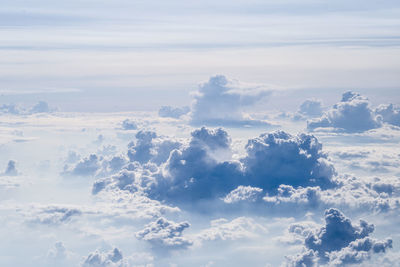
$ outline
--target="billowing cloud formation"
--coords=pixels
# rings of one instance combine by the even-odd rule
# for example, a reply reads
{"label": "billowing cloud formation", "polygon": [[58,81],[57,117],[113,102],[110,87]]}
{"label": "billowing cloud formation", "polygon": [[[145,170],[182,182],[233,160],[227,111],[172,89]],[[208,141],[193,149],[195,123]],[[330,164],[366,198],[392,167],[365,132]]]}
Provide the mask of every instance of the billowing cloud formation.
{"label": "billowing cloud formation", "polygon": [[242,160],[244,164],[246,176],[248,177],[250,185],[271,191],[276,189],[282,184],[290,185],[295,187],[300,186],[317,185],[323,188],[327,188],[333,186],[332,178],[335,173],[333,166],[327,161],[327,157],[322,151],[322,145],[313,135],[301,134],[294,136],[282,131],[278,131],[267,134],[263,134],[256,138],[249,140],[246,146],[247,156]]}
{"label": "billowing cloud formation", "polygon": [[305,101],[301,104],[299,109],[298,112],[299,113],[306,116],[313,117],[320,116],[322,113],[323,112],[322,105],[321,101],[317,100],[311,99]]}
{"label": "billowing cloud formation", "polygon": [[100,252],[96,250],[96,251],[89,254],[82,264],[82,267],[120,267],[124,266],[122,261],[123,257],[121,252],[118,248],[114,248],[114,249],[108,252]]}
{"label": "billowing cloud formation", "polygon": [[96,153],[98,154],[93,153],[86,157],[81,158],[78,154],[70,151],[65,161],[64,169],[61,174],[67,176],[85,176],[104,177],[102,176],[113,174],[121,170],[123,166],[127,164],[129,161],[127,157],[123,155],[118,155],[113,146],[105,146]]}
{"label": "billowing cloud formation", "polygon": [[260,197],[263,191],[261,188],[254,187],[248,186],[238,186],[237,188],[232,191],[222,199],[226,203],[236,203],[242,201],[248,201],[253,202],[257,201]]}
{"label": "billowing cloud formation", "polygon": [[242,126],[246,125],[253,126],[265,126],[269,123],[262,121],[254,120],[250,118],[246,118],[243,112],[243,108],[247,106],[251,106],[270,94],[270,92],[256,88],[249,88],[245,90],[241,89],[238,84],[233,81],[228,80],[225,76],[219,75],[210,78],[208,82],[199,86],[199,90],[194,96],[194,101],[191,114],[191,123],[195,125],[207,125],[218,126],[222,125],[231,126]]}
{"label": "billowing cloud formation", "polygon": [[187,239],[182,236],[183,231],[191,225],[187,222],[183,222],[179,223],[172,222],[162,217],[157,219],[157,220],[146,225],[144,229],[136,233],[136,237],[139,239],[144,240],[149,242],[156,248],[182,249],[186,248],[192,245],[192,241]]}
{"label": "billowing cloud formation", "polygon": [[329,260],[333,266],[346,266],[350,264],[357,264],[361,263],[365,260],[370,259],[372,253],[384,253],[390,248],[392,248],[392,243],[393,243],[391,239],[387,239],[383,241],[378,241],[371,238],[367,237],[362,239],[356,240],[350,243],[347,247],[343,248],[339,251],[333,251],[329,256]]}
{"label": "billowing cloud formation", "polygon": [[396,210],[399,208],[400,196],[400,184],[398,179],[385,179],[385,182],[378,178],[370,179],[351,177],[337,177],[338,186],[323,191],[319,186],[307,187],[300,187],[296,188],[288,185],[280,185],[275,195],[268,194],[262,199],[270,205],[278,208],[280,212],[302,207],[305,210],[309,209],[334,207],[338,207],[347,209],[358,210],[373,212],[387,212],[391,210]]}
{"label": "billowing cloud formation", "polygon": [[[157,145],[153,141],[156,135],[150,132],[139,132],[137,136],[137,143],[130,145],[128,154],[133,164],[125,166],[123,171],[116,175],[98,180],[93,186],[93,193],[97,193],[108,187],[112,187],[123,190],[146,192],[152,198],[174,202],[190,202],[205,199],[211,199],[224,198],[227,203],[253,199],[263,190],[275,195],[280,185],[285,184],[295,187],[302,186],[317,186],[324,189],[334,187],[335,183],[333,179],[335,172],[333,167],[322,152],[322,146],[314,136],[303,134],[294,136],[281,131],[262,135],[249,141],[246,147],[246,156],[238,160],[232,160],[231,155],[231,139],[223,129],[209,130],[204,127],[191,133],[192,137],[188,145],[176,145],[175,150],[169,145],[164,149],[165,140]],[[159,163],[154,159],[160,158]],[[160,165],[148,164],[152,162]],[[162,159],[158,156],[161,152]]]}
{"label": "billowing cloud formation", "polygon": [[392,104],[388,104],[390,105],[381,105],[375,109],[375,112],[376,114],[381,116],[383,122],[385,122],[396,126],[400,126],[400,108],[398,107],[396,107]]}
{"label": "billowing cloud formation", "polygon": [[[301,231],[305,238],[304,243],[304,252],[294,257],[289,257],[288,266],[317,266],[317,264],[340,265],[338,266],[354,263],[359,263],[368,258],[374,253],[385,252],[387,248],[392,248],[392,240],[388,239],[384,241],[377,241],[368,237],[374,230],[373,225],[361,220],[359,225],[353,225],[351,221],[347,218],[337,209],[329,209],[325,211],[325,226],[319,228],[306,231]],[[292,230],[296,230],[296,227],[291,227]]]}
{"label": "billowing cloud formation", "polygon": [[136,123],[133,121],[129,119],[125,119],[122,123],[122,129],[127,130],[136,130],[138,128]]}
{"label": "billowing cloud formation", "polygon": [[131,142],[128,146],[128,156],[131,162],[137,162],[143,164],[143,163],[152,162],[158,164],[165,162],[168,158],[171,151],[180,147],[181,144],[177,142],[169,140],[164,140],[157,138],[157,133],[150,131],[139,131],[136,135],[136,142]]}
{"label": "billowing cloud formation", "polygon": [[159,109],[158,114],[161,117],[166,117],[175,118],[177,119],[186,114],[190,112],[190,108],[186,106],[181,108],[168,106],[163,106]]}
{"label": "billowing cloud formation", "polygon": [[377,119],[372,109],[370,108],[368,99],[360,95],[360,94],[349,91],[342,95],[342,100],[334,106],[319,119],[308,121],[307,125],[308,129],[312,130],[318,128],[330,127],[347,132],[361,132],[380,127],[380,123]]}

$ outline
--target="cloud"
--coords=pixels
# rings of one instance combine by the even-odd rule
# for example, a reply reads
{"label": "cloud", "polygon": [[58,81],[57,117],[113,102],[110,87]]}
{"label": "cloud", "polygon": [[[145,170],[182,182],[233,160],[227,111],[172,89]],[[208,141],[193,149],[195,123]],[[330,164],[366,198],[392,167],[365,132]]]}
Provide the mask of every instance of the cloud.
{"label": "cloud", "polygon": [[383,180],[378,178],[370,179],[345,176],[336,178],[337,183],[336,187],[324,190],[317,186],[311,187],[300,187],[296,188],[288,185],[280,185],[276,194],[271,194],[267,193],[263,200],[267,203],[270,208],[274,208],[281,213],[289,212],[295,208],[296,209],[305,211],[310,210],[314,210],[318,208],[324,208],[335,207],[347,210],[353,212],[367,211],[371,213],[378,213],[394,211],[397,212],[400,202],[400,182],[396,179],[389,179],[387,178]]}
{"label": "cloud", "polygon": [[342,100],[336,104],[321,117],[307,122],[307,127],[309,130],[313,130],[317,128],[323,128],[330,127],[336,130],[352,133],[361,132],[380,127],[381,123],[377,119],[372,109],[370,108],[368,99],[360,95],[360,94],[349,91],[342,95]]}
{"label": "cloud", "polygon": [[275,190],[282,184],[290,185],[295,187],[300,186],[319,186],[322,188],[328,188],[334,186],[332,178],[335,174],[334,166],[327,160],[327,156],[322,151],[322,145],[313,135],[301,134],[294,136],[282,131],[278,131],[273,133],[261,134],[258,138],[250,139],[246,146],[247,156],[241,160],[244,163],[245,173],[248,178],[250,185],[265,189],[268,191]]}
{"label": "cloud", "polygon": [[192,245],[194,243],[182,236],[183,231],[191,225],[187,222],[176,223],[168,220],[160,216],[157,220],[146,225],[144,229],[136,233],[136,237],[141,240],[149,241],[155,248],[180,249],[184,249]]}
{"label": "cloud", "polygon": [[65,247],[63,243],[59,241],[54,244],[54,247],[49,250],[47,255],[47,259],[50,260],[58,261],[67,259],[70,255],[70,253]]}
{"label": "cloud", "polygon": [[139,131],[136,135],[136,142],[132,142],[128,144],[128,156],[131,162],[138,161],[136,162],[142,163],[153,162],[159,164],[167,160],[171,151],[177,148],[181,145],[177,142],[169,140],[162,140],[158,138],[156,133],[151,131]]}
{"label": "cloud", "polygon": [[97,250],[96,251],[89,254],[86,258],[82,264],[82,267],[118,267],[127,266],[123,264],[123,257],[121,251],[117,248],[115,248],[108,252],[101,252]]}
{"label": "cloud", "polygon": [[397,126],[399,126],[400,128],[400,109],[399,107],[395,107],[393,104],[390,104],[386,105],[381,105],[376,108],[375,111],[376,114],[381,116],[383,122]]}
{"label": "cloud", "polygon": [[125,119],[122,123],[122,129],[127,130],[136,130],[138,128],[136,122],[129,119]]}
{"label": "cloud", "polygon": [[101,167],[101,160],[96,154],[92,154],[88,157],[84,158],[75,165],[75,166],[71,167],[67,165],[64,168],[63,174],[69,175],[88,176],[94,176]]}
{"label": "cloud", "polygon": [[33,106],[30,110],[30,113],[34,114],[35,113],[47,113],[52,111],[52,110],[49,106],[47,102],[43,101],[39,101],[38,103]]}
{"label": "cloud", "polygon": [[56,111],[56,108],[51,108],[46,101],[39,101],[34,105],[30,108],[27,109],[16,104],[3,104],[0,108],[0,112],[2,113],[16,115],[25,115],[41,113],[48,113]]}
{"label": "cloud", "polygon": [[260,235],[265,235],[268,231],[265,227],[255,222],[254,219],[246,217],[239,217],[229,221],[223,218],[211,221],[211,227],[200,232],[197,236],[200,240],[204,241],[227,240],[235,240],[248,238],[252,238],[256,237]]}
{"label": "cloud", "polygon": [[229,204],[244,201],[254,202],[258,200],[259,200],[260,197],[263,191],[261,188],[254,187],[248,186],[238,186],[238,187],[225,196],[223,199],[224,202]]}
{"label": "cloud", "polygon": [[24,110],[22,108],[15,104],[3,104],[0,108],[1,113],[17,115],[24,113]]}
{"label": "cloud", "polygon": [[351,242],[347,247],[343,248],[339,251],[332,252],[329,256],[329,260],[332,266],[346,266],[350,264],[358,264],[362,262],[371,258],[371,254],[376,253],[384,253],[390,248],[392,248],[393,241],[391,239],[387,239],[383,241],[378,241],[371,238],[368,237]]}
{"label": "cloud", "polygon": [[158,114],[161,117],[168,117],[177,119],[184,115],[189,113],[190,112],[190,108],[186,106],[181,108],[168,106],[163,106],[159,109]]}
{"label": "cloud", "polygon": [[58,225],[69,222],[74,217],[82,215],[82,211],[79,208],[63,206],[52,205],[40,207],[31,214],[27,215],[31,218],[27,220],[32,223],[46,224],[49,225]]}
{"label": "cloud", "polygon": [[6,168],[5,173],[4,171],[3,175],[8,176],[17,176],[18,174],[18,172],[16,168],[16,162],[13,160],[9,160],[9,161]]}
{"label": "cloud", "polygon": [[229,80],[224,76],[218,75],[210,78],[208,82],[200,85],[198,90],[194,96],[194,101],[192,106],[191,119],[191,123],[194,125],[201,125],[220,126],[222,125],[235,127],[248,125],[249,126],[268,126],[269,124],[264,121],[255,120],[245,116],[243,112],[243,108],[254,105],[262,99],[270,95],[270,92],[257,87],[243,89],[236,81]]}
{"label": "cloud", "polygon": [[[97,193],[105,188],[116,188],[120,190],[143,191],[151,197],[160,200],[168,200],[172,202],[188,203],[201,200],[223,198],[227,201],[234,202],[239,199],[256,197],[257,191],[262,190],[275,194],[280,185],[285,184],[295,187],[302,186],[318,186],[324,189],[335,186],[334,178],[335,170],[322,151],[322,146],[314,136],[303,134],[296,136],[280,131],[262,135],[258,138],[250,139],[246,147],[246,155],[236,160],[232,159],[231,146],[231,140],[227,132],[221,129],[210,130],[204,127],[192,132],[189,144],[175,144],[164,149],[163,144],[169,143],[165,140],[157,144],[152,141],[156,138],[156,133],[144,132],[139,132],[136,143],[130,145],[128,152],[133,165],[123,167],[121,173],[96,181],[93,188],[93,193]],[[129,168],[136,173],[131,175],[131,184],[118,182],[121,180],[126,181],[125,177]],[[154,160],[160,153],[164,156],[158,162]]]}
{"label": "cloud", "polygon": [[321,115],[323,111],[322,107],[322,103],[320,100],[311,99],[304,101],[300,106],[298,112],[299,113],[306,116],[313,117],[321,116]]}
{"label": "cloud", "polygon": [[[352,263],[359,263],[369,258],[371,254],[385,252],[387,248],[393,247],[391,239],[387,239],[384,241],[377,241],[368,237],[374,230],[374,226],[361,219],[359,225],[354,225],[349,218],[345,217],[341,211],[332,208],[325,211],[325,225],[320,228],[312,229],[305,231],[300,231],[301,235],[305,235],[303,252],[294,257],[288,257],[288,261],[287,266],[316,266],[320,264],[327,264],[328,266],[345,265]],[[298,228],[291,227],[292,231]]]}

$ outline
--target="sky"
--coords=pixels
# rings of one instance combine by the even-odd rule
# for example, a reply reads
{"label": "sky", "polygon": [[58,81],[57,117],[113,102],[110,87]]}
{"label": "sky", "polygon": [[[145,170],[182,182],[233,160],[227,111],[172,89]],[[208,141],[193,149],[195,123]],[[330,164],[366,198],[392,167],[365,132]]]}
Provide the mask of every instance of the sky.
{"label": "sky", "polygon": [[396,1],[324,1],[320,0],[246,1],[161,1],[91,0],[51,1],[3,0],[0,9],[0,212],[0,266],[76,266],[80,267],[189,266],[397,266],[400,258],[399,210],[400,206],[400,4]]}

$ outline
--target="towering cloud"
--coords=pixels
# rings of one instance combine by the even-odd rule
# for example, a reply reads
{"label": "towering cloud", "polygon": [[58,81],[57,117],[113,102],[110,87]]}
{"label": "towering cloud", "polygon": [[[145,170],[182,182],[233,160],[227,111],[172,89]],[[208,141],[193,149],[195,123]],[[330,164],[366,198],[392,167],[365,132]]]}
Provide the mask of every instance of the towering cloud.
{"label": "towering cloud", "polygon": [[191,119],[191,123],[195,125],[218,125],[235,126],[252,125],[254,126],[269,125],[265,122],[247,118],[243,112],[243,108],[247,106],[251,106],[270,94],[270,92],[259,88],[241,88],[237,82],[229,80],[224,76],[220,75],[209,78],[209,82],[200,85],[198,90],[194,96],[194,102],[192,108]]}

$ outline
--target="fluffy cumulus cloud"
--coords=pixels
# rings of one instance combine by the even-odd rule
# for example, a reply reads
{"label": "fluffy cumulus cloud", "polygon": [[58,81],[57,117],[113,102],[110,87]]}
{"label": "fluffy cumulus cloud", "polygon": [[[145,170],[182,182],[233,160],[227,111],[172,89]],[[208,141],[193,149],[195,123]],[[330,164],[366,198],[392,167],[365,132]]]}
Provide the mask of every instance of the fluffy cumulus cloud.
{"label": "fluffy cumulus cloud", "polygon": [[275,195],[280,185],[284,184],[295,187],[303,186],[317,186],[324,189],[336,186],[334,179],[335,171],[332,165],[322,151],[322,146],[314,136],[303,134],[296,136],[280,131],[262,135],[257,138],[251,139],[246,146],[246,155],[238,160],[233,160],[231,152],[231,140],[228,134],[222,129],[210,130],[203,127],[192,132],[190,142],[186,145],[163,142],[156,144],[152,141],[157,135],[151,132],[139,132],[137,136],[137,142],[129,146],[128,154],[132,163],[124,166],[122,171],[116,175],[98,180],[94,185],[93,192],[97,193],[107,187],[114,187],[124,190],[145,192],[153,198],[175,202],[189,202],[198,200],[223,198],[226,203],[233,203],[243,200],[253,201],[259,198],[260,194],[263,190]]}
{"label": "fluffy cumulus cloud", "polygon": [[323,110],[321,101],[313,99],[311,99],[304,101],[300,106],[298,112],[299,113],[306,116],[312,117],[321,116]]}
{"label": "fluffy cumulus cloud", "polygon": [[84,267],[119,267],[128,266],[123,263],[123,257],[121,251],[117,248],[115,248],[110,251],[106,252],[104,252],[96,251],[89,254],[85,259],[81,266]]}
{"label": "fluffy cumulus cloud", "polygon": [[263,190],[260,188],[248,186],[238,186],[237,188],[233,190],[223,198],[223,201],[230,204],[239,202],[243,201],[247,201],[254,202],[260,199]]}
{"label": "fluffy cumulus cloud", "polygon": [[242,126],[246,125],[253,126],[266,126],[269,124],[263,121],[255,120],[245,116],[243,109],[247,106],[252,106],[271,93],[270,92],[256,88],[249,88],[243,89],[236,81],[228,80],[225,76],[219,75],[210,78],[209,81],[199,86],[198,90],[194,96],[194,100],[191,115],[191,123],[194,125],[211,125]]}
{"label": "fluffy cumulus cloud", "polygon": [[68,154],[65,160],[64,168],[61,174],[65,176],[81,176],[102,177],[108,175],[113,174],[121,170],[129,161],[128,157],[123,155],[118,154],[114,146],[103,146],[102,150],[97,151],[96,153],[92,153],[86,157],[82,157],[75,152],[71,151]]}
{"label": "fluffy cumulus cloud", "polygon": [[308,121],[307,125],[308,129],[312,130],[318,128],[332,127],[337,130],[348,132],[361,132],[380,127],[380,123],[377,119],[375,114],[370,107],[368,99],[361,95],[350,91],[343,94],[341,101],[336,104],[321,117],[318,119]]}
{"label": "fluffy cumulus cloud", "polygon": [[125,119],[122,123],[122,129],[125,130],[136,130],[138,127],[135,121],[129,119]]}
{"label": "fluffy cumulus cloud", "polygon": [[166,161],[169,156],[170,152],[175,149],[179,148],[180,143],[170,140],[163,140],[157,137],[157,133],[150,131],[139,131],[136,135],[136,141],[128,144],[128,156],[131,162],[145,163],[152,162],[158,164]]}
{"label": "fluffy cumulus cloud", "polygon": [[378,106],[375,110],[375,113],[380,116],[381,116],[382,121],[400,127],[400,108],[395,106],[392,104],[388,104],[386,105],[382,105]]}
{"label": "fluffy cumulus cloud", "polygon": [[250,185],[269,190],[275,190],[282,184],[294,186],[308,186],[317,185],[323,188],[328,188],[334,186],[332,179],[335,173],[333,165],[327,160],[327,156],[322,151],[322,145],[313,135],[301,134],[294,136],[282,131],[272,132],[274,133],[262,134],[258,138],[250,139],[246,147],[247,155],[243,160],[246,175],[249,181]]}
{"label": "fluffy cumulus cloud", "polygon": [[[378,241],[369,237],[374,230],[374,226],[361,219],[359,225],[355,225],[337,209],[329,209],[325,211],[325,225],[320,228],[311,229],[304,231],[297,232],[304,236],[304,252],[293,257],[288,257],[288,266],[317,266],[321,264],[325,264],[335,266],[345,266],[354,263],[358,263],[370,258],[372,254],[385,252],[387,249],[392,247],[392,239],[387,239],[383,241]],[[296,230],[296,227],[291,227],[292,230]]]}
{"label": "fluffy cumulus cloud", "polygon": [[159,109],[158,114],[161,117],[166,117],[173,118],[177,119],[184,115],[189,113],[190,112],[190,108],[186,106],[181,108],[177,107],[165,106],[163,106]]}
{"label": "fluffy cumulus cloud", "polygon": [[372,213],[378,213],[396,211],[400,208],[400,185],[398,179],[384,179],[376,178],[370,179],[353,177],[349,176],[337,177],[337,186],[329,189],[323,190],[318,186],[299,187],[297,188],[287,185],[280,185],[275,195],[267,193],[263,199],[270,208],[275,207],[281,212],[295,208],[301,208],[304,210],[312,210],[318,208],[322,208],[337,207],[343,209],[357,211],[368,211]]}
{"label": "fluffy cumulus cloud", "polygon": [[168,220],[160,216],[157,220],[146,225],[144,229],[136,233],[136,237],[141,240],[144,240],[150,242],[154,248],[180,249],[184,249],[192,245],[192,241],[184,237],[183,236],[183,231],[191,225],[187,222],[176,223]]}

